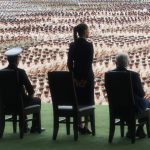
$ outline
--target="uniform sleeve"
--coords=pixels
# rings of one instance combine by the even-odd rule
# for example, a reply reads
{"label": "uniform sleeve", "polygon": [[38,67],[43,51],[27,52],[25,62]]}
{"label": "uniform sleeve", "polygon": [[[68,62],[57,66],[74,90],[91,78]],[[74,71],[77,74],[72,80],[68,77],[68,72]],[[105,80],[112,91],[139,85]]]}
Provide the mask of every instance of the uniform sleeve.
{"label": "uniform sleeve", "polygon": [[29,96],[31,96],[35,93],[34,92],[33,86],[32,86],[30,81],[25,71],[23,69],[22,74],[22,78],[21,76],[22,80],[22,83],[24,86]]}
{"label": "uniform sleeve", "polygon": [[74,60],[73,58],[74,54],[73,55],[74,51],[74,45],[72,44],[71,43],[69,47],[68,56],[67,65],[70,72],[74,71],[73,70]]}

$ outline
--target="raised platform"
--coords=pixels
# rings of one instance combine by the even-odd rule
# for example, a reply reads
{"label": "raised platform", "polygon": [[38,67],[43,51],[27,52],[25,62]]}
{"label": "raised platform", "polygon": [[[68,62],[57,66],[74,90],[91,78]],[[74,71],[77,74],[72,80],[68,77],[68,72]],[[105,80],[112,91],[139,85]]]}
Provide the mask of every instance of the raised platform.
{"label": "raised platform", "polygon": [[0,150],[84,150],[116,150],[145,150],[149,149],[150,143],[150,139],[146,138],[141,140],[136,140],[136,144],[131,144],[130,140],[123,138],[123,139],[120,137],[119,128],[116,129],[116,131],[113,144],[108,144],[108,135],[109,127],[108,129],[109,123],[108,117],[109,113],[108,110],[108,106],[97,106],[96,109],[96,135],[95,137],[88,135],[80,135],[79,138],[78,142],[73,141],[73,134],[71,129],[71,135],[69,136],[66,135],[65,125],[61,125],[57,140],[56,141],[52,141],[52,129],[53,121],[52,108],[50,104],[43,104],[42,109],[42,127],[46,128],[46,131],[41,134],[29,134],[25,136],[23,140],[20,140],[18,134],[13,134],[12,132],[11,123],[7,123],[3,139],[0,140]]}

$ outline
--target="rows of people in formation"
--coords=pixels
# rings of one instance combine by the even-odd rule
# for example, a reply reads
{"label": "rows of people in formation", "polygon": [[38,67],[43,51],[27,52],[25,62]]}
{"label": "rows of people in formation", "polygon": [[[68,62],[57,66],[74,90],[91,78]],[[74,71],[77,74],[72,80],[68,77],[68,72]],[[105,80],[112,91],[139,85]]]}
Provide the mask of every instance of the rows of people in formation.
{"label": "rows of people in formation", "polygon": [[[71,5],[65,0],[62,4],[53,2],[54,3],[49,3],[45,0],[44,4],[40,6],[36,3],[30,2],[35,6],[31,8],[34,10],[25,13],[20,11],[16,8],[15,11],[16,17],[13,16],[13,13],[5,13],[1,14],[0,27],[0,47],[1,51],[0,56],[0,68],[4,68],[7,64],[5,56],[3,55],[7,48],[10,48],[16,46],[22,46],[24,50],[21,58],[20,67],[26,70],[34,87],[36,92],[36,96],[40,97],[45,102],[51,102],[50,93],[48,89],[47,76],[47,71],[63,70],[67,70],[67,56],[69,44],[73,39],[72,37],[73,27],[80,22],[84,22],[88,23],[91,32],[89,40],[94,44],[94,53],[93,68],[95,75],[95,99],[97,104],[106,104],[107,100],[104,85],[104,73],[109,70],[113,69],[115,66],[114,58],[118,52],[128,52],[131,61],[129,67],[134,70],[140,73],[145,90],[148,98],[150,94],[149,90],[150,82],[149,70],[150,66],[150,38],[149,13],[146,8],[147,4],[145,3],[123,3],[125,4],[106,2],[108,3],[101,3],[95,0],[91,6],[92,1],[74,1],[75,3]],[[22,3],[20,8],[22,11],[25,7],[29,7],[28,3]],[[4,5],[4,2],[0,2],[1,5]],[[41,6],[40,10],[36,9]],[[58,10],[58,6],[62,5]],[[18,5],[19,2],[13,5]]]}
{"label": "rows of people in formation", "polygon": [[[20,66],[21,68],[25,68],[26,69],[29,76],[36,91],[37,96],[42,98],[43,101],[48,102],[50,101],[49,94],[49,89],[47,81],[47,72],[50,71],[63,70],[67,70],[66,61],[67,61],[67,57],[66,52],[59,52],[59,48],[58,50],[57,48],[55,52],[51,51],[47,48],[48,49],[44,48],[42,51],[42,46],[39,46],[39,50],[38,48],[31,47],[27,49],[25,49],[22,55]],[[102,104],[106,103],[105,91],[103,83],[104,81],[104,73],[109,70],[113,69],[115,66],[115,54],[111,55],[104,55],[98,59],[94,60],[93,64],[93,68],[95,73],[95,94],[96,102],[100,104]],[[149,79],[150,79],[149,73],[150,63],[150,51],[149,47],[143,47],[145,48],[140,48],[131,52],[130,51],[128,52],[130,59],[130,65],[129,63],[130,68],[140,73],[145,90],[147,94],[148,97],[149,95],[149,89],[150,83]],[[4,57],[2,52],[0,57],[2,61],[2,68],[6,66],[7,66],[7,61],[2,57]]]}

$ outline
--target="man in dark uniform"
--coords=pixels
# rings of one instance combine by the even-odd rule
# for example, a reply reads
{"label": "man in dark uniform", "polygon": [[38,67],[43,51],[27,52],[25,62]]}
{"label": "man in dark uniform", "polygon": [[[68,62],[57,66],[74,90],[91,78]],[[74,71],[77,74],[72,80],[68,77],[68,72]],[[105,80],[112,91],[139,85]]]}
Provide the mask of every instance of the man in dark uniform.
{"label": "man in dark uniform", "polygon": [[[122,71],[129,72],[131,73],[131,77],[133,90],[135,102],[136,107],[137,111],[137,113],[143,113],[145,110],[150,108],[150,101],[145,98],[145,92],[144,92],[142,84],[140,79],[140,75],[137,73],[133,71],[128,70],[126,69],[129,63],[128,62],[128,58],[127,54],[119,54],[118,56],[117,54],[116,61],[116,69],[112,71]],[[136,136],[140,138],[144,138],[146,136],[143,129],[143,124],[142,126],[138,126],[136,133]],[[127,133],[127,137],[131,138],[130,137],[130,128],[129,131]],[[140,120],[139,121],[140,123]]]}
{"label": "man in dark uniform", "polygon": [[[38,98],[33,97],[34,93],[34,90],[31,84],[25,71],[25,70],[18,68],[19,61],[20,59],[20,55],[19,55],[22,51],[22,49],[18,47],[17,48],[13,48],[5,52],[5,54],[7,57],[7,59],[9,63],[8,67],[4,69],[12,69],[18,72],[19,84],[20,85],[23,99],[24,107],[26,107],[32,105],[41,105],[41,100]],[[31,133],[38,132],[38,123],[39,115],[35,113],[34,112],[33,117],[32,126],[30,131]],[[25,126],[24,132],[28,132],[29,130],[27,123]],[[43,129],[40,130],[43,131]]]}

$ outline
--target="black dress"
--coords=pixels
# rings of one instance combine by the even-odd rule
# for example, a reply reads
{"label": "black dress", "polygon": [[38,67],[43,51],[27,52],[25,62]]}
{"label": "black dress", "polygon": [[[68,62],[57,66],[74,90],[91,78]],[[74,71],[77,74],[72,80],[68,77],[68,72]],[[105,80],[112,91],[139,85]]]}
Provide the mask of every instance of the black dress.
{"label": "black dress", "polygon": [[85,86],[83,87],[77,86],[77,84],[74,85],[76,85],[76,89],[78,100],[78,104],[81,105],[94,105],[94,76],[92,68],[93,56],[93,44],[87,41],[83,38],[79,38],[77,41],[70,44],[68,55],[68,60],[67,64],[69,69],[69,71],[73,72],[74,76],[74,77],[77,81],[86,80],[87,82]]}

